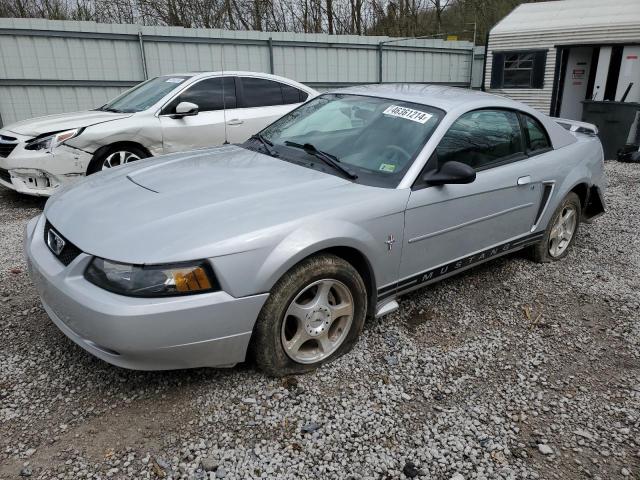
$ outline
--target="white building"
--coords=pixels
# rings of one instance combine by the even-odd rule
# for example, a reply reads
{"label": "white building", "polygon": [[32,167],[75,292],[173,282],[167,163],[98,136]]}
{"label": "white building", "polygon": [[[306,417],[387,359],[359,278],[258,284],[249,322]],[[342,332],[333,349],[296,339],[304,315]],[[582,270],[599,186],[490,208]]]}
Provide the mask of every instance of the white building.
{"label": "white building", "polygon": [[640,102],[640,0],[563,0],[546,2],[521,4],[494,27],[489,34],[484,72],[483,87],[486,91],[511,97],[551,115],[580,120],[582,113],[582,100],[621,100],[626,93],[626,102]]}

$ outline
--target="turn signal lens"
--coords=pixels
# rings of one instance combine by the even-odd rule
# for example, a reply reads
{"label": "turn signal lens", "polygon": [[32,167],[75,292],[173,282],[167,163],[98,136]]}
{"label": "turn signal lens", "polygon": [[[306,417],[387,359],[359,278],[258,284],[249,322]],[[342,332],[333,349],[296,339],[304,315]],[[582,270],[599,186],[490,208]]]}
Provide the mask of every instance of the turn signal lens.
{"label": "turn signal lens", "polygon": [[190,271],[185,272],[181,271],[174,273],[174,278],[176,290],[179,292],[191,292],[211,289],[211,284],[204,270],[200,267],[196,267]]}

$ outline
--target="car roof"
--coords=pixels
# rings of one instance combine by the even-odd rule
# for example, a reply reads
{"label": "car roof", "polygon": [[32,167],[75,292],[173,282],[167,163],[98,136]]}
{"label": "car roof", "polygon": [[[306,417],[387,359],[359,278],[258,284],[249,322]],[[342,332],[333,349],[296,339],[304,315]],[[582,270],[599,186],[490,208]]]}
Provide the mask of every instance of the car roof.
{"label": "car roof", "polygon": [[534,117],[543,124],[549,135],[554,148],[560,148],[576,141],[576,138],[552,119],[541,112],[521,102],[516,101],[503,96],[491,94],[472,89],[440,85],[418,84],[373,84],[371,85],[355,86],[332,91],[327,93],[344,93],[377,97],[420,104],[438,108],[446,112],[452,120],[469,111],[486,108],[500,108],[517,110],[528,114]]}
{"label": "car roof", "polygon": [[337,90],[332,90],[331,93],[347,93],[393,99],[432,106],[448,112],[465,105],[468,109],[481,108],[489,106],[523,109],[523,104],[514,101],[503,97],[474,90],[450,86],[421,84],[373,84],[369,85],[355,86]]}
{"label": "car roof", "polygon": [[212,76],[219,76],[223,75],[228,76],[241,76],[256,77],[274,80],[292,85],[302,89],[310,93],[317,93],[313,88],[289,78],[262,72],[246,71],[225,70],[223,71],[197,71],[166,74],[160,76],[189,76],[191,81]]}

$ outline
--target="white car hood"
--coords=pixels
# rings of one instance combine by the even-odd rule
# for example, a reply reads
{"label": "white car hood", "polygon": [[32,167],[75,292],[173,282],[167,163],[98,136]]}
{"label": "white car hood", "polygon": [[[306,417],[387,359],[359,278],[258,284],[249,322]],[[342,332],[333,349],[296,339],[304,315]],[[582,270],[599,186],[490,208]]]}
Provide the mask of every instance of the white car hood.
{"label": "white car hood", "polygon": [[58,114],[34,118],[14,123],[5,127],[5,130],[21,135],[34,137],[42,134],[76,128],[85,127],[97,124],[129,117],[134,114],[130,113],[118,113],[90,110],[92,111],[86,111]]}

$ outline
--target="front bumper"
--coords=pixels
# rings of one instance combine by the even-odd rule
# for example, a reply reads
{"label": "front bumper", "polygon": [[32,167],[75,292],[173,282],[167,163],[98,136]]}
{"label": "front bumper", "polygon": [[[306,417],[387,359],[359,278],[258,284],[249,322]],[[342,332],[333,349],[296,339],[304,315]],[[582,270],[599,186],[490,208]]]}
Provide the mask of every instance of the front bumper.
{"label": "front bumper", "polygon": [[268,295],[264,294],[240,298],[235,298],[224,292],[169,298],[133,298],[110,293],[84,280],[84,271],[92,257],[81,253],[67,268],[50,252],[43,239],[44,217],[40,216],[27,224],[25,235],[25,254],[31,276],[47,313],[62,332],[82,348],[113,365],[136,370],[163,370],[200,367],[231,366],[244,360],[254,323]]}
{"label": "front bumper", "polygon": [[[60,145],[51,151],[39,150],[35,151],[25,149],[25,142],[31,138],[19,135],[12,132],[4,131],[0,134],[6,138],[15,138],[15,145],[7,156],[0,155],[0,184],[20,193],[37,196],[50,196],[63,186],[73,183],[84,176],[92,156],[90,153],[65,145]],[[5,141],[4,146],[9,145]]]}

